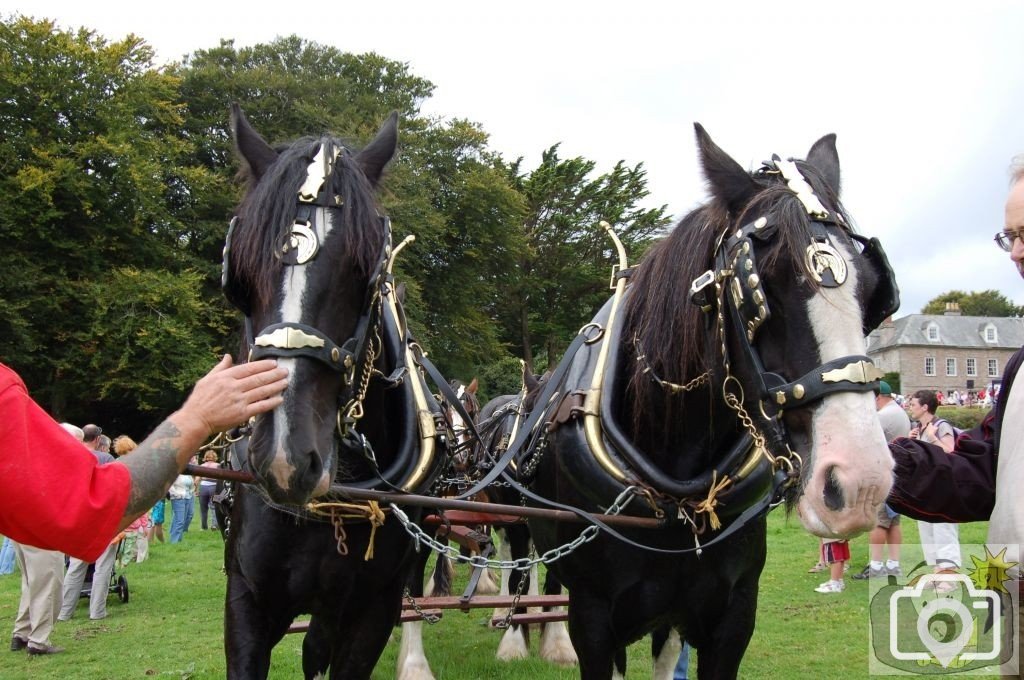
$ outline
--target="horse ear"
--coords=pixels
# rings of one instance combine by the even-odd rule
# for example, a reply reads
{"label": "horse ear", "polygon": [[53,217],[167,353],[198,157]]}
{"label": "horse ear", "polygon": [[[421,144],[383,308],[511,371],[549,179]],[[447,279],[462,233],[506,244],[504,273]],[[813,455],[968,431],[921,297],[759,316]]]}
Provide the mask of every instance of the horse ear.
{"label": "horse ear", "polygon": [[840,191],[840,165],[836,145],[836,136],[835,133],[826,135],[817,141],[811,148],[805,160],[819,172],[826,183],[838,197]]}
{"label": "horse ear", "polygon": [[469,393],[476,395],[478,388],[478,381],[477,377],[474,377],[471,382],[466,389]]}
{"label": "horse ear", "polygon": [[713,142],[701,124],[694,124],[701,163],[712,194],[726,204],[731,212],[738,212],[758,193],[758,186],[751,176],[734,160]]}
{"label": "horse ear", "polygon": [[276,161],[278,154],[250,125],[237,102],[233,102],[231,106],[231,129],[237,152],[242,159],[249,167],[255,179],[262,177],[268,168]]}
{"label": "horse ear", "polygon": [[397,142],[398,112],[393,111],[381,128],[372,142],[368,145],[357,155],[356,159],[367,178],[373,186],[377,185],[382,175],[384,167],[392,158],[396,150]]}

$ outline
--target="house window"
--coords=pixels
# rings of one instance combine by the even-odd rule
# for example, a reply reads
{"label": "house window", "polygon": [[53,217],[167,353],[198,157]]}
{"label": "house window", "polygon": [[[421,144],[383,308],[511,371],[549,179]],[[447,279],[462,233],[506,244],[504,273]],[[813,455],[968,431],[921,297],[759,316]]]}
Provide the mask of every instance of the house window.
{"label": "house window", "polygon": [[946,358],[946,376],[957,376],[957,362],[956,358]]}
{"label": "house window", "polygon": [[988,359],[988,377],[998,377],[998,363],[996,359]]}
{"label": "house window", "polygon": [[926,376],[936,376],[936,363],[934,357],[926,357],[925,359],[924,372]]}
{"label": "house window", "polygon": [[937,342],[940,340],[939,333],[939,329],[937,324],[932,323],[928,325],[927,330],[927,339],[932,342]]}
{"label": "house window", "polygon": [[966,375],[969,377],[977,377],[977,362],[975,358],[966,358]]}
{"label": "house window", "polygon": [[987,343],[995,343],[998,341],[997,330],[995,326],[990,324],[985,327],[984,332],[984,338]]}

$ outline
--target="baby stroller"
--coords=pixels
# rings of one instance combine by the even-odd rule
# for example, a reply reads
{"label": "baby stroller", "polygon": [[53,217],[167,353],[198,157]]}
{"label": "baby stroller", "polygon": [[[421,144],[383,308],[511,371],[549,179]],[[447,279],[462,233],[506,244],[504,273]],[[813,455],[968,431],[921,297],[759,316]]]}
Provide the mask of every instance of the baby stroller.
{"label": "baby stroller", "polygon": [[[123,531],[119,538],[113,567],[109,583],[102,586],[107,588],[109,593],[116,593],[121,602],[125,603],[129,602],[129,591],[127,578],[121,573],[124,568],[126,547],[129,539]],[[95,563],[89,565],[79,598],[89,598],[95,584],[93,583],[95,568]]]}

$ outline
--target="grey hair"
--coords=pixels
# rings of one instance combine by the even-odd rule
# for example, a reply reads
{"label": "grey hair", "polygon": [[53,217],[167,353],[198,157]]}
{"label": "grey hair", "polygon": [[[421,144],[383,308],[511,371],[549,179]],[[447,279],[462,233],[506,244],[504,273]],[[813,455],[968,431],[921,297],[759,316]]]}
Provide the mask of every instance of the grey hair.
{"label": "grey hair", "polygon": [[1024,152],[1013,157],[1009,170],[1010,174],[1010,185],[1012,186],[1024,178]]}

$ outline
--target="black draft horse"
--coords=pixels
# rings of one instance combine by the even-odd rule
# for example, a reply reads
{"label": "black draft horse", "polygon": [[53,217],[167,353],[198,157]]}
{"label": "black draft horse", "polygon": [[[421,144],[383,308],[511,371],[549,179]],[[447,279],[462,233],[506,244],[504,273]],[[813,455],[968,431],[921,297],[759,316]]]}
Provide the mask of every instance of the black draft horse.
{"label": "black draft horse", "polygon": [[[531,487],[541,496],[596,513],[616,509],[669,519],[667,529],[620,531],[634,546],[605,531],[548,566],[570,590],[569,628],[584,680],[608,680],[615,670],[625,675],[625,646],[651,630],[672,626],[698,651],[699,678],[734,678],[754,628],[759,578],[766,557],[766,511],[784,496],[794,505],[806,529],[819,536],[849,536],[870,528],[891,484],[891,459],[876,416],[871,392],[881,374],[865,355],[865,335],[898,307],[898,289],[879,243],[854,234],[838,199],[840,174],[834,134],[817,141],[805,161],[774,158],[752,174],[745,171],[696,125],[698,149],[712,199],[683,218],[629,276],[619,276],[618,293],[584,331],[590,341],[566,359],[568,370],[544,419],[550,431],[519,465],[538,465]],[[530,519],[531,534],[542,552],[568,543],[580,535],[581,525]],[[671,677],[672,658],[657,664],[657,676]],[[695,548],[699,540],[700,552],[655,552]],[[731,530],[721,542],[710,541]]]}
{"label": "black draft horse", "polygon": [[429,411],[441,418],[440,410],[418,382],[390,281],[390,225],[378,212],[374,191],[397,144],[397,115],[393,114],[370,144],[356,154],[332,137],[305,138],[276,149],[266,144],[235,105],[232,112],[233,135],[250,181],[225,245],[224,288],[229,299],[244,312],[251,358],[273,356],[290,371],[282,406],[254,420],[246,446],[235,446],[234,456],[258,481],[236,490],[226,551],[225,643],[228,678],[267,678],[272,650],[298,614],[313,614],[303,645],[303,671],[307,679],[330,672],[330,678],[369,678],[400,614],[403,590],[415,561],[411,540],[399,523],[368,504],[330,505],[317,512],[307,503],[328,500],[332,482],[421,492],[434,483],[440,441],[418,417]]}

